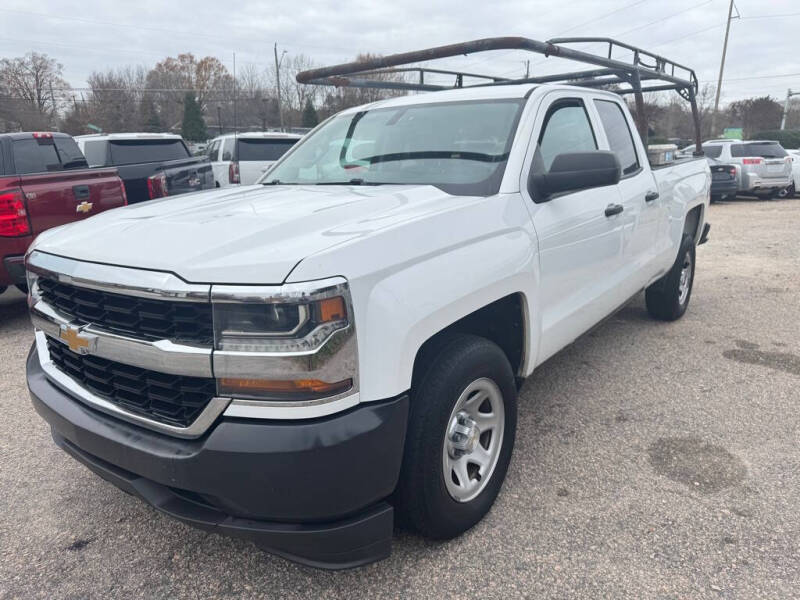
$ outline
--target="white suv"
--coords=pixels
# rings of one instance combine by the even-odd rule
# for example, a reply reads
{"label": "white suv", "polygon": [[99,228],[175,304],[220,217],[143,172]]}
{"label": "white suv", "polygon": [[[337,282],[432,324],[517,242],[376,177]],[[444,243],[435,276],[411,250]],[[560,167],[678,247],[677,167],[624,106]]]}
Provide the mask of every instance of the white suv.
{"label": "white suv", "polygon": [[267,169],[302,137],[301,135],[276,132],[246,132],[235,134],[227,134],[214,138],[207,146],[206,153],[212,163],[216,188],[239,184],[249,185],[254,183]]}

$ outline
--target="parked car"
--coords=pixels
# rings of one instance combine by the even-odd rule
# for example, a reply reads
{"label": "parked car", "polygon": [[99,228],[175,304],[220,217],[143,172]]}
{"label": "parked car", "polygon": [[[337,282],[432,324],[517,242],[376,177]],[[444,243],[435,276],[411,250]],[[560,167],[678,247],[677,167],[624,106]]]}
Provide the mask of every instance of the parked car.
{"label": "parked car", "polygon": [[734,164],[726,164],[720,160],[721,155],[723,150],[723,146],[719,144],[703,144],[703,149],[704,155],[709,165],[712,177],[711,194],[711,202],[714,202],[725,199],[734,199],[738,193],[739,187],[739,168]]}
{"label": "parked car", "polygon": [[[341,569],[384,558],[390,551],[395,510],[409,527],[435,539],[453,538],[477,523],[490,509],[505,478],[515,439],[517,387],[534,369],[644,290],[647,309],[655,319],[676,320],[688,310],[696,267],[696,245],[707,240],[710,173],[705,159],[688,159],[652,169],[626,103],[615,93],[586,86],[501,83],[386,99],[344,111],[324,123],[273,166],[263,185],[137,206],[39,236],[27,260],[35,343],[27,363],[27,379],[35,408],[51,426],[55,443],[106,479],[169,514],[196,526],[249,539],[265,549],[316,566]],[[500,38],[439,48],[437,56],[464,55],[477,46],[524,44],[548,53],[567,53],[568,49],[521,38]],[[677,90],[695,86],[696,77],[669,77]],[[379,68],[382,58],[337,68]],[[639,65],[640,50],[633,70],[651,79],[659,75]],[[598,56],[592,67],[620,64]],[[671,65],[659,56],[659,73],[670,72]]]}
{"label": "parked car", "polygon": [[715,158],[719,163],[737,166],[738,192],[753,194],[762,198],[771,198],[776,196],[784,189],[790,186],[792,179],[792,163],[785,149],[776,141],[746,141],[721,139],[708,141],[703,144],[704,149],[708,148],[707,152],[720,150]]}
{"label": "parked car", "polygon": [[792,197],[798,194],[798,190],[800,190],[800,150],[796,149],[786,149],[792,162],[792,182],[790,186],[778,192],[780,197]]}
{"label": "parked car", "polygon": [[295,134],[275,132],[246,132],[235,134],[226,134],[213,139],[207,146],[207,153],[212,163],[216,188],[239,184],[248,185],[255,183],[264,172],[303,136]]}
{"label": "parked car", "polygon": [[129,203],[133,204],[152,199],[214,188],[212,169],[206,156],[192,157],[182,137],[173,134],[155,133],[118,133],[79,136],[75,138],[91,167],[116,166],[124,183]]}
{"label": "parked car", "polygon": [[63,224],[84,220],[103,211],[126,204],[125,190],[115,168],[89,169],[85,159],[72,137],[66,134],[49,132],[0,134],[0,261],[0,294],[10,285],[15,285],[24,290],[26,286],[24,256],[31,242],[38,233]]}

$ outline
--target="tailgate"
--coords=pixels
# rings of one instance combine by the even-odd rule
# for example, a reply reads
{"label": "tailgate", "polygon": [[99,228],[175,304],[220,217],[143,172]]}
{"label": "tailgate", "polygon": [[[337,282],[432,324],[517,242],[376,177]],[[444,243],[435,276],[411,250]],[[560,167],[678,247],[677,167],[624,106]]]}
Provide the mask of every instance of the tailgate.
{"label": "tailgate", "polygon": [[168,194],[170,196],[213,188],[214,186],[214,180],[212,166],[210,162],[203,160],[199,160],[191,164],[173,167],[168,164],[163,165],[163,172],[166,174]]}
{"label": "tailgate", "polygon": [[22,189],[25,195],[28,213],[33,235],[53,227],[84,219],[103,211],[125,205],[120,181],[115,169],[82,169],[73,171],[67,170],[55,172],[20,176]]}
{"label": "tailgate", "polygon": [[784,158],[768,158],[764,160],[764,168],[762,169],[761,176],[765,178],[786,178],[790,176],[791,172],[791,164]]}

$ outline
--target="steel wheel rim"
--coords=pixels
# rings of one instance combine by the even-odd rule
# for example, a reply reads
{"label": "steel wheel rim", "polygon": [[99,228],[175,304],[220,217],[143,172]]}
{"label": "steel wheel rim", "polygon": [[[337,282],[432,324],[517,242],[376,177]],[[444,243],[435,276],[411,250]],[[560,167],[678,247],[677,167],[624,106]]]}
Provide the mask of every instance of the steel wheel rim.
{"label": "steel wheel rim", "polygon": [[679,280],[679,299],[678,297],[679,304],[683,305],[687,300],[689,293],[691,284],[693,267],[692,263],[692,259],[690,251],[687,251],[684,257]]}
{"label": "steel wheel rim", "polygon": [[444,481],[449,494],[456,502],[467,502],[478,496],[486,487],[497,464],[502,446],[505,421],[504,403],[502,393],[495,382],[487,378],[480,378],[467,385],[456,402],[447,422],[442,457]]}

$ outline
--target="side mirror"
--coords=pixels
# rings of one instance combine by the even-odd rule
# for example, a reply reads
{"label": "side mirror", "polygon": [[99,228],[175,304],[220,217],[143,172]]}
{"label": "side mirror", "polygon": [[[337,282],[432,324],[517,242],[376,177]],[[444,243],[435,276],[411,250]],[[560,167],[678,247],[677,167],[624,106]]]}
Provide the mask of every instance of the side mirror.
{"label": "side mirror", "polygon": [[621,176],[621,169],[619,161],[615,153],[608,151],[599,151],[567,153],[556,155],[548,173],[531,174],[530,183],[534,189],[530,190],[533,197],[545,198],[554,194],[617,184]]}
{"label": "side mirror", "polygon": [[231,152],[229,151],[225,151],[224,153],[223,151],[222,161],[228,161],[232,160]]}

